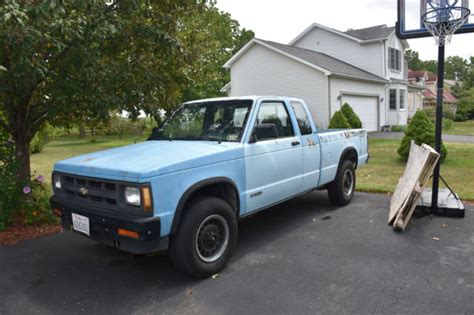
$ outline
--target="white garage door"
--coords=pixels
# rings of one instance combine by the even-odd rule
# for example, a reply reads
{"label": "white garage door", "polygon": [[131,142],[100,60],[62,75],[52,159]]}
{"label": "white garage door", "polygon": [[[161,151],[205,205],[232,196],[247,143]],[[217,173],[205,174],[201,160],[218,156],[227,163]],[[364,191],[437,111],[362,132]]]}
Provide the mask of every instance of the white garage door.
{"label": "white garage door", "polygon": [[353,108],[354,112],[358,115],[362,122],[362,127],[368,131],[378,131],[378,97],[366,96],[343,95],[342,104],[347,103]]}

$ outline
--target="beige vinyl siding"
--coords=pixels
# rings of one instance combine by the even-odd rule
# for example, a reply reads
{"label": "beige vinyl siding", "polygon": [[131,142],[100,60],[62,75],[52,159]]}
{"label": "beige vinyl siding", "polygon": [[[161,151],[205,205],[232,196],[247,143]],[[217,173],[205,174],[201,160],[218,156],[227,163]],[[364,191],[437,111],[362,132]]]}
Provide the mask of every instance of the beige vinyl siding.
{"label": "beige vinyl siding", "polygon": [[355,41],[320,28],[314,28],[314,29],[296,42],[294,46],[324,53],[338,59],[342,60],[355,66],[380,76],[384,76],[384,66],[382,63],[383,59],[382,54],[381,43],[377,42],[370,44],[366,44],[362,45]]}
{"label": "beige vinyl siding", "polygon": [[328,97],[328,81],[326,75],[320,71],[260,45],[256,44],[231,65],[231,77],[232,87],[229,96],[260,95],[269,95],[295,97],[303,99],[307,104],[318,127],[327,127],[329,120]]}

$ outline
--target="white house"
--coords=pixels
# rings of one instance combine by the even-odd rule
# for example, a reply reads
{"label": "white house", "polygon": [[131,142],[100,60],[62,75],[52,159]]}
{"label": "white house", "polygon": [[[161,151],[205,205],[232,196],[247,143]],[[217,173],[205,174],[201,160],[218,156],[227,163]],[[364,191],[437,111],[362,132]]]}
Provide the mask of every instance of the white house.
{"label": "white house", "polygon": [[409,83],[407,79],[407,69],[404,57],[404,50],[408,48],[407,42],[396,37],[394,28],[384,25],[343,32],[315,23],[305,30],[287,45],[253,38],[223,66],[230,69],[231,81],[222,89],[230,96],[239,96],[252,94],[263,95],[283,95],[303,98],[307,103],[319,127],[327,127],[330,119],[343,103],[348,102],[361,119],[365,128],[370,131],[375,131],[386,125],[403,125],[407,123],[407,92]]}

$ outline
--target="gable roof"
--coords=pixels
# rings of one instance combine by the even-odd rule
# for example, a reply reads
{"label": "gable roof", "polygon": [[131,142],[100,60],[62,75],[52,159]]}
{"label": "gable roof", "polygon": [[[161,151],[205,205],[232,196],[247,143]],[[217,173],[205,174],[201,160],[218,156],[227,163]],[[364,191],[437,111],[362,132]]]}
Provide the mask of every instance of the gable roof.
{"label": "gable roof", "polygon": [[352,65],[323,53],[301,48],[255,38],[246,45],[225,64],[224,67],[228,68],[242,55],[251,47],[256,44],[263,46],[283,55],[321,71],[327,75],[331,75],[355,79],[387,83],[389,81],[381,77],[356,67]]}
{"label": "gable roof", "polygon": [[388,27],[385,25],[381,25],[360,29],[352,29],[345,32],[340,31],[314,22],[288,44],[293,45],[308,34],[315,28],[319,28],[333,33],[338,35],[352,40],[357,42],[361,44],[369,43],[373,41],[382,40],[387,38],[395,31],[395,27]]}
{"label": "gable roof", "polygon": [[388,27],[384,24],[385,25],[379,25],[366,28],[358,29],[352,29],[345,32],[344,33],[353,37],[355,37],[361,40],[367,41],[370,40],[383,39],[387,38],[395,31],[395,27]]}
{"label": "gable roof", "polygon": [[279,43],[268,41],[263,41],[266,43],[280,50],[316,65],[328,70],[334,75],[343,75],[371,80],[389,82],[383,78],[335,58],[323,53],[297,47],[284,45]]}

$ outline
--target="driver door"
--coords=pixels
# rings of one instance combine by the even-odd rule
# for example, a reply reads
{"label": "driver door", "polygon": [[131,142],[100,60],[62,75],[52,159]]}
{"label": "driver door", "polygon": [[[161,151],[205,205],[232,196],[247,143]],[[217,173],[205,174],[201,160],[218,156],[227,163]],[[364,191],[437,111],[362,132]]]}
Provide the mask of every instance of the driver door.
{"label": "driver door", "polygon": [[[301,141],[296,132],[285,103],[280,101],[262,101],[259,106],[255,121],[253,122],[254,130],[261,123],[273,132],[254,132],[249,142],[245,146],[246,193],[247,212],[255,211],[295,195],[301,191],[303,167],[303,158]],[[256,135],[260,133],[260,139]]]}

